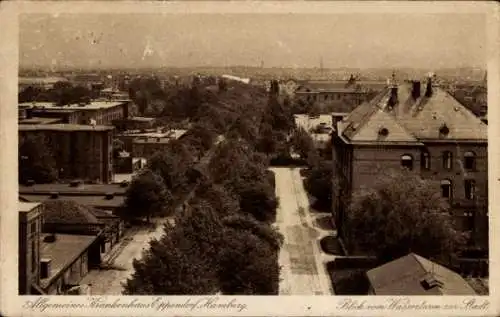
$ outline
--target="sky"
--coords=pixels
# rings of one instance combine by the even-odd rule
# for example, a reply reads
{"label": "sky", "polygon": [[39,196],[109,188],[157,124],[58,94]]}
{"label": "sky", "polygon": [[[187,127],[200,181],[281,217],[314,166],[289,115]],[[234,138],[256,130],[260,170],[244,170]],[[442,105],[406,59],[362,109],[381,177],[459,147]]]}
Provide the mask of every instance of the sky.
{"label": "sky", "polygon": [[484,14],[390,14],[386,13],[368,14],[257,14],[106,14],[96,13],[92,14],[70,14],[54,16],[47,14],[23,14],[20,19],[20,67],[57,67],[158,67],[233,66],[237,65],[260,66],[262,61],[265,67],[320,67],[321,60],[324,68],[350,67],[355,68],[376,68],[399,67],[430,68],[486,67],[486,23]]}

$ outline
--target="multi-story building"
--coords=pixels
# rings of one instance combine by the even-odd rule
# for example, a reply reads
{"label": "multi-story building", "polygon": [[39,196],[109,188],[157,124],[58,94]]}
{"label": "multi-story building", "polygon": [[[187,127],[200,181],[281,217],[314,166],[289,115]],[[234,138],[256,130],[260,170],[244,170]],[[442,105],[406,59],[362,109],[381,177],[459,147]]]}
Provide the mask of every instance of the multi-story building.
{"label": "multi-story building", "polygon": [[[375,81],[358,81],[353,78],[347,81],[303,81],[299,82],[295,85],[289,81],[285,85],[287,92],[292,88],[295,89],[293,95],[296,99],[311,103],[311,102],[324,103],[342,102],[350,105],[351,109],[347,109],[350,111],[356,106],[371,99],[379,92],[387,86],[387,83]],[[341,112],[345,111],[345,109],[339,109],[335,111]]]}
{"label": "multi-story building", "polygon": [[113,178],[113,156],[112,149],[113,131],[114,127],[110,126],[92,125],[60,124],[46,124],[42,125],[19,125],[19,143],[22,144],[23,139],[31,135],[40,135],[44,137],[54,157],[60,180],[66,180],[79,179],[104,183],[112,182]]}
{"label": "multi-story building", "polygon": [[19,229],[18,233],[19,239],[19,255],[18,266],[19,294],[29,294],[36,293],[36,291],[32,291],[32,288],[36,288],[40,277],[39,271],[40,255],[40,244],[42,221],[43,205],[39,203],[23,202],[19,202]]}
{"label": "multi-story building", "polygon": [[333,140],[333,175],[336,185],[333,191],[333,209],[339,234],[343,234],[344,215],[350,198],[353,192],[364,187],[373,187],[382,170],[395,169],[403,167],[418,173],[422,178],[437,181],[440,185],[441,195],[449,200],[459,228],[473,233],[473,242],[478,246],[488,248],[488,219],[487,215],[488,179],[487,156],[488,147],[487,127],[482,121],[445,91],[433,84],[432,77],[425,82],[415,81],[398,84],[393,80],[389,87],[368,103],[362,104],[342,120],[337,120]]}
{"label": "multi-story building", "polygon": [[89,124],[93,123],[99,125],[112,125],[113,120],[117,120],[124,119],[129,117],[130,104],[129,100],[112,100],[108,101],[93,101],[89,103],[74,104],[61,106],[48,102],[41,102],[23,103],[18,106],[21,109],[25,109],[27,117],[34,116],[34,117],[53,118],[62,118],[62,123],[75,124]]}

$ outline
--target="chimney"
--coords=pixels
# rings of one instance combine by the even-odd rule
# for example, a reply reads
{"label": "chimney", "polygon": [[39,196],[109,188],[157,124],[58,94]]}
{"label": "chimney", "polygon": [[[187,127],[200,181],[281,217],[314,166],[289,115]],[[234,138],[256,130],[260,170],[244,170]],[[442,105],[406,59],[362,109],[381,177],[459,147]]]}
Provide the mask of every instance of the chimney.
{"label": "chimney", "polygon": [[420,81],[413,81],[412,84],[412,98],[415,100],[419,98],[421,94],[421,85]]}
{"label": "chimney", "polygon": [[40,278],[43,279],[47,278],[50,276],[51,266],[51,259],[46,258],[42,258],[41,260],[40,258]]}
{"label": "chimney", "polygon": [[427,79],[426,87],[425,96],[426,97],[428,98],[432,96],[433,92],[432,81],[432,77],[429,76]]}

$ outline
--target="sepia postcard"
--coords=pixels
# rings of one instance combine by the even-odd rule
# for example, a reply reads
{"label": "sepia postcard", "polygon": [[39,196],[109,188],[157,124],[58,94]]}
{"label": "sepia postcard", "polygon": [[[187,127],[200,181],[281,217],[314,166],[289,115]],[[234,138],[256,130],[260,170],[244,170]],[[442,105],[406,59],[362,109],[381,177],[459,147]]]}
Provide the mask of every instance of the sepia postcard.
{"label": "sepia postcard", "polygon": [[498,152],[500,84],[500,10],[496,2],[246,1],[67,1],[9,1],[0,3],[0,171],[0,236],[0,314],[7,316],[380,316],[390,315],[449,316],[499,316],[498,238]]}

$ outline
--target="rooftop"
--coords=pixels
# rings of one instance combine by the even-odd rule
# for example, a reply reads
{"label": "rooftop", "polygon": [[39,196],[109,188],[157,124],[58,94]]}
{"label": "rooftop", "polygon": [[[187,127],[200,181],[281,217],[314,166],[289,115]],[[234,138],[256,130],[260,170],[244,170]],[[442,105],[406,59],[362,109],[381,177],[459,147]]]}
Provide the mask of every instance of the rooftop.
{"label": "rooftop", "polygon": [[157,143],[159,144],[163,144],[171,142],[174,139],[167,137],[147,137],[145,138],[137,138],[133,140],[133,143],[155,144]]}
{"label": "rooftop", "polygon": [[145,122],[150,122],[155,120],[155,118],[149,117],[140,117],[136,116],[138,117],[132,117],[116,120],[117,121],[128,121]]}
{"label": "rooftop", "polygon": [[113,126],[97,125],[68,124],[34,124],[32,125],[19,125],[19,131],[90,131],[100,131],[98,132],[113,130],[114,128]]}
{"label": "rooftop", "polygon": [[40,205],[40,203],[36,202],[29,202],[19,201],[18,204],[18,208],[19,212],[29,212]]}
{"label": "rooftop", "polygon": [[58,199],[48,199],[43,202],[44,206],[44,221],[48,223],[67,224],[94,224],[96,225],[101,224],[94,214],[91,207],[81,205],[72,200]]}
{"label": "rooftop", "polygon": [[104,195],[107,193],[113,193],[116,195],[124,195],[128,187],[121,184],[81,184],[75,187],[70,184],[65,184],[55,183],[53,184],[35,184],[30,186],[26,185],[19,185],[19,194],[45,194],[49,195],[55,191],[61,195],[67,194],[82,195]]}
{"label": "rooftop", "polygon": [[458,274],[438,264],[413,253],[407,255],[378,267],[370,270],[366,273],[372,287],[376,295],[476,295],[474,289]]}
{"label": "rooftop", "polygon": [[383,81],[370,81],[356,80],[351,83],[347,80],[343,81],[337,80],[328,81],[330,80],[311,80],[309,81],[298,81],[299,87],[303,87],[302,91],[308,89],[312,91],[321,92],[331,91],[340,92],[363,92],[367,90],[380,90],[384,89],[387,85],[387,83]]}
{"label": "rooftop", "polygon": [[[355,108],[338,126],[339,135],[347,142],[373,142],[377,143],[392,142],[403,142],[418,143],[424,141],[464,141],[487,142],[487,125],[461,104],[448,93],[437,86],[433,86],[431,96],[425,96],[426,84],[422,82],[419,97],[413,98],[412,93],[412,84],[405,83],[397,86],[397,90],[395,94],[388,87],[371,101]],[[383,129],[385,133],[380,133]]]}
{"label": "rooftop", "polygon": [[54,278],[57,276],[75,261],[84,251],[88,249],[93,242],[97,239],[97,236],[79,235],[56,234],[56,238],[54,242],[44,242],[43,239],[47,234],[41,236],[40,247],[40,258],[47,258],[51,260],[51,269],[49,278],[41,279],[41,287],[45,288],[49,286]]}
{"label": "rooftop", "polygon": [[81,105],[79,104],[74,104],[62,106],[58,106],[51,102],[29,102],[18,104],[21,106],[29,106],[47,110],[92,110],[105,109],[114,107],[122,105],[129,100],[114,100],[112,101],[93,101],[88,104]]}
{"label": "rooftop", "polygon": [[112,209],[118,208],[122,206],[125,202],[125,196],[121,195],[113,195],[113,197],[108,197],[104,194],[96,195],[77,195],[67,194],[61,195],[57,198],[52,198],[52,195],[34,194],[22,194],[22,197],[30,201],[37,202],[44,202],[50,200],[70,200],[75,202],[81,205],[87,206],[95,208]]}
{"label": "rooftop", "polygon": [[59,122],[62,120],[59,118],[47,118],[37,117],[34,117],[30,118],[19,119],[19,124],[31,124],[35,125],[48,124],[54,124]]}

